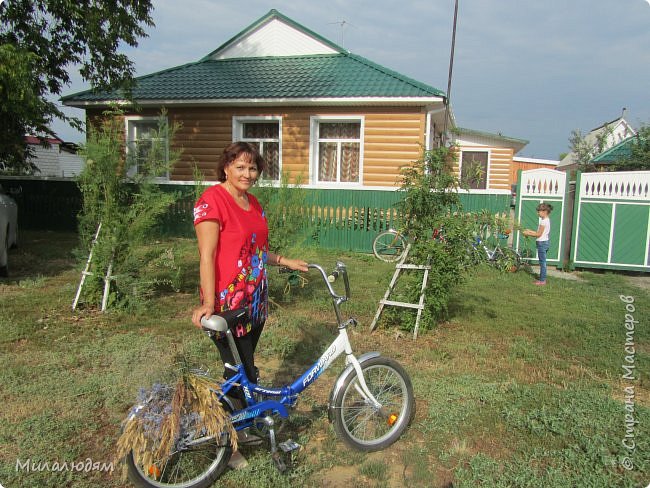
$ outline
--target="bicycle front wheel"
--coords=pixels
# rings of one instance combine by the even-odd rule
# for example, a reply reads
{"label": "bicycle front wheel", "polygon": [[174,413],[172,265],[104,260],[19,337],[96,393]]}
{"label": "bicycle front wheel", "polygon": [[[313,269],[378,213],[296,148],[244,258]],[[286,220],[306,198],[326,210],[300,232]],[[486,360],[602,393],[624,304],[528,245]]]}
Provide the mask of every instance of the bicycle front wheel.
{"label": "bicycle front wheel", "polygon": [[334,401],[334,424],[336,432],[349,446],[362,451],[375,451],[385,449],[397,441],[407,428],[415,413],[415,403],[412,384],[408,375],[398,362],[381,356],[364,361],[361,366],[364,378],[369,390],[382,407],[379,411],[373,407],[362,392],[356,372],[350,374],[343,386],[342,391]]}
{"label": "bicycle front wheel", "polygon": [[373,242],[373,254],[379,259],[385,262],[395,262],[400,260],[406,250],[406,238],[400,233],[394,230],[388,230],[382,232],[377,235]]}
{"label": "bicycle front wheel", "polygon": [[192,447],[185,447],[165,459],[155,460],[145,465],[136,460],[132,451],[127,455],[128,478],[134,486],[142,488],[209,488],[224,471],[231,456],[232,452],[228,436],[224,435],[220,441],[213,440],[198,444]]}

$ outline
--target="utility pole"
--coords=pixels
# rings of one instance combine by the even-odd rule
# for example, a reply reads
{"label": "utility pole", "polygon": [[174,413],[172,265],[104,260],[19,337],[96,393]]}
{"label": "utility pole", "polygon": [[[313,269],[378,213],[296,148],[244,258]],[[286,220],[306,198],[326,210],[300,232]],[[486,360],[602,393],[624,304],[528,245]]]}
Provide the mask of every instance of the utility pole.
{"label": "utility pole", "polygon": [[447,141],[448,123],[450,112],[451,91],[453,67],[457,21],[458,5],[458,0],[455,0],[455,4],[453,22],[452,39],[450,57],[448,77],[448,81],[445,104],[445,112],[442,139],[442,144],[446,145]]}

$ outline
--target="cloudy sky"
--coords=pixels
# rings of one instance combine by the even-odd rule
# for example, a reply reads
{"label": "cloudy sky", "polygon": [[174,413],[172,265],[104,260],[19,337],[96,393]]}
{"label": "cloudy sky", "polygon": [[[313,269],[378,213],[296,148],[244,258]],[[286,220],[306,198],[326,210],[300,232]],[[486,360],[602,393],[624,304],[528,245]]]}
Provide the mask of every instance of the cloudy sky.
{"label": "cloudy sky", "polygon": [[[494,132],[531,141],[519,155],[553,159],[566,150],[570,131],[577,128],[586,131],[619,116],[623,107],[627,108],[627,120],[635,127],[650,122],[650,0],[460,0],[452,92],[452,105],[459,126]],[[446,91],[454,0],[330,0],[303,2],[292,0],[241,0],[234,2],[211,0],[154,0],[154,26],[138,48],[127,51],[140,75],[197,60],[273,8],[357,54]],[[83,141],[83,135],[58,122],[54,129],[64,140]],[[64,94],[88,88],[76,74],[73,83]],[[83,117],[82,110],[69,109],[70,113]]]}

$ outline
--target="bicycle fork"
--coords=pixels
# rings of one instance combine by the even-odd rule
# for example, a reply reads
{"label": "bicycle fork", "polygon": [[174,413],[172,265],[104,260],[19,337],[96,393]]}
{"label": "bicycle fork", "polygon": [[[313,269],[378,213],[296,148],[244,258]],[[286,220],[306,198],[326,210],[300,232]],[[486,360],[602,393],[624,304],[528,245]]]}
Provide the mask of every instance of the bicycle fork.
{"label": "bicycle fork", "polygon": [[357,384],[355,384],[355,388],[357,391],[364,399],[368,403],[379,413],[387,417],[387,414],[383,410],[382,406],[369,390],[367,385],[359,362],[354,355],[351,353],[346,355],[346,362],[351,363],[356,371],[358,380]]}

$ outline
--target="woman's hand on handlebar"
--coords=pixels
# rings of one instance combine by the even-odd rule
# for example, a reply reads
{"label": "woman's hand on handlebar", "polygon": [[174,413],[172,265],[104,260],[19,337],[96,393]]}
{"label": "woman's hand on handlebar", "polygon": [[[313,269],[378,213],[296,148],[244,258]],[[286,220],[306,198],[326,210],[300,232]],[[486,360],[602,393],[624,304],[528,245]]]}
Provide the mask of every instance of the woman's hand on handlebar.
{"label": "woman's hand on handlebar", "polygon": [[307,262],[303,260],[299,259],[290,259],[282,256],[281,262],[281,266],[294,270],[306,272],[308,271]]}
{"label": "woman's hand on handlebar", "polygon": [[214,305],[204,304],[194,310],[192,316],[192,322],[197,328],[202,328],[201,323],[201,318],[205,316],[209,317],[214,314]]}

